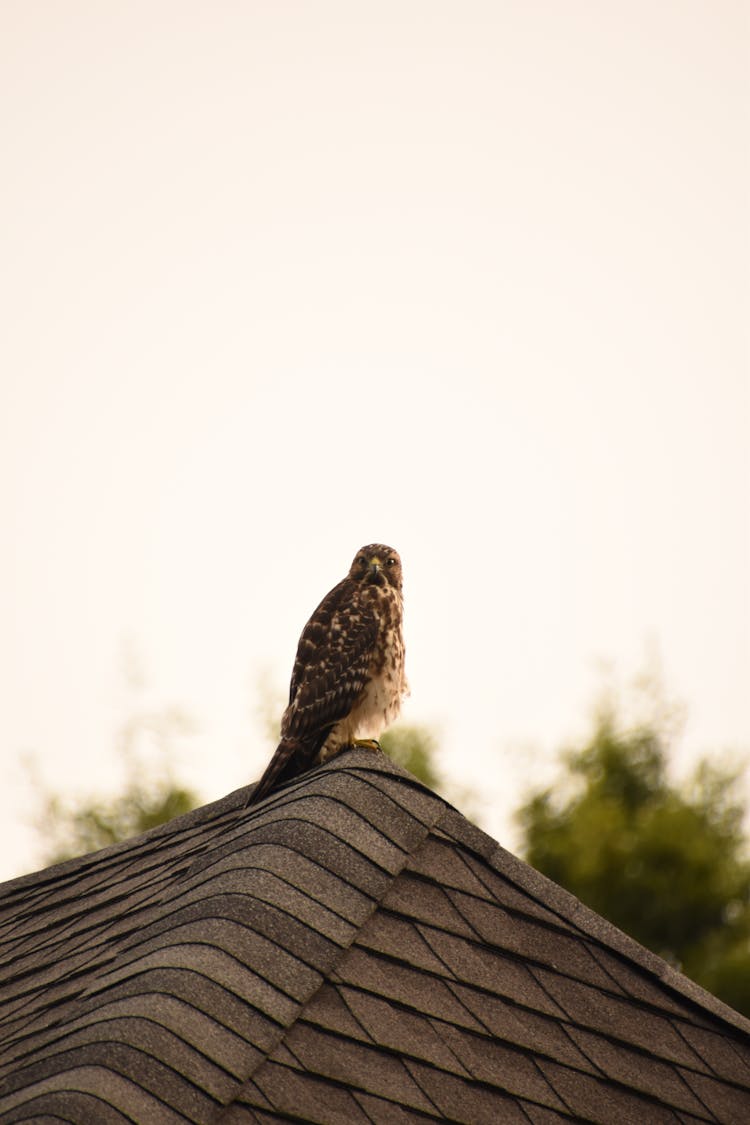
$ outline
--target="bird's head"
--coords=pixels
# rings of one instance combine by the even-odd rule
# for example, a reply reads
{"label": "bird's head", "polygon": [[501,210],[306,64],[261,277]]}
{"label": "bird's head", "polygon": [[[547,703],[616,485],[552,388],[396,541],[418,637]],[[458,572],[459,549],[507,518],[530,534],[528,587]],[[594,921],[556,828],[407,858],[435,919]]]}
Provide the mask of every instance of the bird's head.
{"label": "bird's head", "polygon": [[360,549],[355,557],[350,569],[349,576],[357,582],[363,584],[390,585],[400,591],[402,584],[402,574],[401,561],[397,552],[391,547],[381,544],[370,544]]}

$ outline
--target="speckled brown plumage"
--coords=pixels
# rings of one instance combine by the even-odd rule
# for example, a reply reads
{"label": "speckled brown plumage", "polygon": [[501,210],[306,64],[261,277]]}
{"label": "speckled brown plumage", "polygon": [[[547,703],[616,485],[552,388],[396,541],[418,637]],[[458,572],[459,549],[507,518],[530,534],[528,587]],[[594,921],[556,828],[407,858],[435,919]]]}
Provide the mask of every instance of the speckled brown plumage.
{"label": "speckled brown plumage", "polygon": [[281,742],[247,803],[257,803],[283,782],[332,757],[345,747],[362,741],[375,740],[397,716],[407,688],[404,670],[404,647],[402,629],[402,569],[398,552],[383,544],[370,544],[358,551],[346,577],[328,593],[311,616],[300,637],[291,680],[289,702],[281,721]]}

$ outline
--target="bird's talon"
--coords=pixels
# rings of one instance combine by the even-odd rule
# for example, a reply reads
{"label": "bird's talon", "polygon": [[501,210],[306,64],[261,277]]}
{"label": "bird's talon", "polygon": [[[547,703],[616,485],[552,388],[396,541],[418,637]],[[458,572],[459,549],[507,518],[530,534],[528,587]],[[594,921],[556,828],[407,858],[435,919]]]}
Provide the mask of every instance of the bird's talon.
{"label": "bird's talon", "polygon": [[354,748],[363,748],[375,751],[380,751],[381,747],[378,741],[374,739],[356,739],[353,744]]}

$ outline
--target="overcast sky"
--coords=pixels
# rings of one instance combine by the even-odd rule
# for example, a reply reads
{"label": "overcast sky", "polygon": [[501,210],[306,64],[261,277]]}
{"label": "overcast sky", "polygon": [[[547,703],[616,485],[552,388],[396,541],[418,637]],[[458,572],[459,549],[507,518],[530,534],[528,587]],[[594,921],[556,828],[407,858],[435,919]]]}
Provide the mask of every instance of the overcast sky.
{"label": "overcast sky", "polygon": [[[300,628],[364,542],[387,541],[401,552],[405,573],[407,661],[413,691],[404,718],[438,726],[446,771],[483,791],[483,824],[504,843],[514,843],[507,817],[525,783],[542,775],[557,746],[582,733],[606,663],[625,684],[657,653],[668,690],[688,706],[683,755],[750,746],[750,394],[748,370],[748,5],[737,2],[393,2],[5,1],[0,7],[0,301],[0,683],[2,878],[40,863],[29,821],[35,807],[20,755],[32,750],[45,783],[66,793],[117,789],[116,731],[135,707],[179,704],[196,716],[201,732],[179,747],[177,771],[209,801],[259,775],[270,749],[255,713],[262,681],[285,692]],[[122,665],[137,662],[145,687],[128,688]]]}

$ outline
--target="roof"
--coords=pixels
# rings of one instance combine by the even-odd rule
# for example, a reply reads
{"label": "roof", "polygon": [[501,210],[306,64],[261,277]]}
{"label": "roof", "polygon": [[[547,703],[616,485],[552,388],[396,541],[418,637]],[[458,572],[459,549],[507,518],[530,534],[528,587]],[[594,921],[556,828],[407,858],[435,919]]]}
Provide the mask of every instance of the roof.
{"label": "roof", "polygon": [[354,749],[248,810],[245,789],[132,840],[6,884],[0,890],[0,1116],[3,1122],[149,1123],[340,1122],[347,1125],[425,1121],[549,1124],[566,1120],[614,1124],[750,1121],[750,1024],[507,852],[382,754]]}

